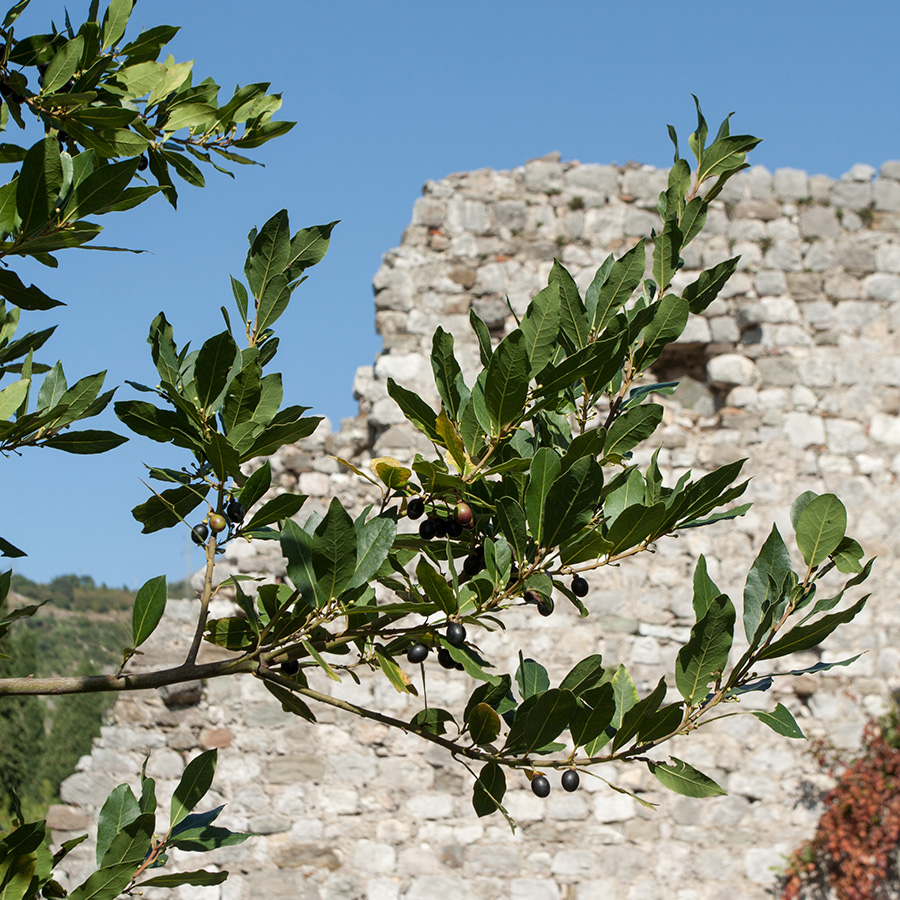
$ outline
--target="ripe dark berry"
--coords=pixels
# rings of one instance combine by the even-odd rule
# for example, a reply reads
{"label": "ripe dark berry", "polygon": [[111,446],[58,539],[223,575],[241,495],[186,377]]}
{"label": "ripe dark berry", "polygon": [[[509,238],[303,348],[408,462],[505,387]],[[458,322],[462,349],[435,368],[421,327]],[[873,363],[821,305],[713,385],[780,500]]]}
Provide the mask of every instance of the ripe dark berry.
{"label": "ripe dark berry", "polygon": [[539,604],[542,602],[542,598],[540,594],[535,591],[529,589],[524,592],[523,598],[526,603]]}
{"label": "ripe dark berry", "polygon": [[415,643],[409,647],[406,654],[407,660],[411,663],[421,663],[426,659],[429,653],[429,649],[428,646],[422,643]]}
{"label": "ripe dark berry", "polygon": [[191,534],[192,539],[196,545],[202,545],[207,539],[209,534],[209,530],[206,524],[202,523],[193,527]]}
{"label": "ripe dark berry", "polygon": [[463,527],[459,522],[454,519],[447,520],[446,526],[447,536],[453,539],[460,538],[463,532]]}
{"label": "ripe dark berry", "polygon": [[223,531],[227,528],[227,522],[224,516],[217,514],[210,515],[208,520],[209,528],[215,533],[219,533]]}
{"label": "ripe dark berry", "polygon": [[446,669],[455,669],[458,665],[447,649],[442,647],[438,652],[438,661],[441,666]]}
{"label": "ripe dark berry", "polygon": [[137,168],[138,171],[144,171],[148,168],[149,164],[147,157],[141,155]]}
{"label": "ripe dark berry", "polygon": [[582,577],[577,575],[572,579],[571,586],[572,593],[577,597],[582,598],[586,596],[589,590],[588,582]]}
{"label": "ripe dark berry", "polygon": [[245,510],[241,503],[236,499],[232,499],[227,505],[225,511],[227,518],[233,522],[238,524],[243,521],[245,514]]}
{"label": "ripe dark berry", "polygon": [[436,536],[437,532],[437,526],[434,519],[428,518],[421,523],[419,527],[419,536],[425,540],[430,540]]}
{"label": "ripe dark berry", "polygon": [[446,637],[449,643],[454,646],[460,646],[465,642],[466,636],[466,629],[461,623],[455,622],[450,622],[447,628]]}
{"label": "ripe dark berry", "polygon": [[541,598],[537,604],[538,613],[542,616],[546,617],[552,615],[554,608],[554,603],[552,598],[541,597]]}
{"label": "ripe dark berry", "polygon": [[448,537],[448,523],[446,519],[440,518],[434,519],[436,531],[435,532],[435,536],[440,539]]}
{"label": "ripe dark berry", "polygon": [[424,500],[419,497],[414,497],[408,501],[407,508],[407,517],[412,520],[417,520],[424,514],[425,508]]}
{"label": "ripe dark berry", "polygon": [[531,788],[534,794],[539,797],[544,798],[549,795],[551,788],[549,780],[544,775],[538,775],[531,779]]}
{"label": "ripe dark berry", "polygon": [[580,782],[580,777],[578,773],[575,769],[568,769],[562,774],[561,782],[563,789],[568,792],[573,792],[578,789]]}
{"label": "ripe dark berry", "polygon": [[281,665],[281,669],[282,673],[288,676],[296,675],[299,671],[300,667],[299,661],[294,659],[287,659]]}
{"label": "ripe dark berry", "polygon": [[468,526],[472,522],[474,515],[472,508],[469,504],[463,501],[463,502],[458,503],[455,509],[455,519],[461,526]]}

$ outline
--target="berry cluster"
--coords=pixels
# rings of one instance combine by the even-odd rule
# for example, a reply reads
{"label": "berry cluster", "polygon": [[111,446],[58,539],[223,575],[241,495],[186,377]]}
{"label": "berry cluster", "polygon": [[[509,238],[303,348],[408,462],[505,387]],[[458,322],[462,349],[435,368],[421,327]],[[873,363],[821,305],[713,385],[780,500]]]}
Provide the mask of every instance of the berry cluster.
{"label": "berry cluster", "polygon": [[[531,778],[531,788],[534,794],[540,798],[544,798],[548,796],[551,790],[550,782],[546,776],[539,774]],[[566,792],[573,792],[578,789],[580,782],[580,776],[575,768],[565,770],[561,778],[561,785]]]}
{"label": "berry cluster", "polygon": [[203,545],[211,533],[218,534],[226,530],[229,524],[240,525],[245,516],[245,509],[237,499],[231,498],[225,508],[224,513],[211,513],[204,522],[196,525],[192,528],[191,535],[193,542],[198,545]]}

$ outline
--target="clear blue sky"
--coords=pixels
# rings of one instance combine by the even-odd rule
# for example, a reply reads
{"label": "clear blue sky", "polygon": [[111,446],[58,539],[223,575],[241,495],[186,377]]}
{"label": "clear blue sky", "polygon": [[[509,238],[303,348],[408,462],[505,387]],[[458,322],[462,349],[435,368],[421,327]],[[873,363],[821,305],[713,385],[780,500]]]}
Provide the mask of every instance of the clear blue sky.
{"label": "clear blue sky", "polygon": [[[154,382],[145,338],[150,320],[161,308],[175,325],[177,341],[199,341],[222,328],[218,306],[231,304],[228,275],[241,273],[248,231],[285,206],[293,228],[341,219],[328,256],[299,290],[280,325],[286,398],[338,421],[356,413],[351,388],[356,366],[371,363],[378,348],[370,283],[383,253],[396,246],[424,181],[480,167],[510,168],[553,150],[581,162],[670,164],[671,148],[665,126],[672,122],[685,140],[695,121],[690,92],[698,94],[712,128],[733,109],[732,129],[765,138],[750,160],[772,169],[789,166],[838,177],[858,161],[875,165],[900,155],[896,37],[900,30],[900,4],[885,2],[692,2],[472,2],[440,3],[400,0],[391,3],[204,0],[140,0],[131,27],[167,23],[183,27],[171,47],[178,60],[194,59],[198,79],[211,74],[229,92],[235,83],[268,81],[285,96],[281,117],[300,122],[290,134],[255,152],[266,168],[239,167],[234,181],[209,171],[205,190],[183,185],[177,213],[158,197],[132,212],[108,217],[102,241],[153,251],[141,256],[72,251],[59,254],[60,268],[19,270],[69,306],[53,313],[27,315],[32,328],[57,319],[61,326],[43,354],[49,362],[62,357],[69,380],[107,367],[109,387],[128,379]],[[112,584],[134,586],[162,572],[177,580],[200,564],[181,529],[143,537],[128,510],[146,498],[141,462],[182,465],[177,452],[138,438],[104,457],[73,457],[47,450],[1,461],[0,533],[30,553],[15,569],[37,580],[75,571]],[[50,17],[63,20],[63,2],[36,0],[21,21],[20,34],[44,30]],[[68,3],[73,23],[88,8],[87,0]],[[127,385],[116,396],[134,395]],[[119,427],[111,414],[104,426]]]}

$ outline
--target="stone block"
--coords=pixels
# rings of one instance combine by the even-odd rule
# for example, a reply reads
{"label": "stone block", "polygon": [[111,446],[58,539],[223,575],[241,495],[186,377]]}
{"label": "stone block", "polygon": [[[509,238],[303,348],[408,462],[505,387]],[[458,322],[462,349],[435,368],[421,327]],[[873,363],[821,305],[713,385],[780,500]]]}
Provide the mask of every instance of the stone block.
{"label": "stone block", "polygon": [[396,863],[396,851],[388,844],[366,840],[356,841],[353,851],[352,864],[355,871],[370,874],[388,874],[394,870]]}
{"label": "stone block", "polygon": [[784,416],[784,432],[789,441],[797,448],[802,449],[812,446],[819,446],[827,443],[822,417],[806,413],[798,412],[791,412]]}
{"label": "stone block", "polygon": [[869,207],[872,202],[873,196],[872,185],[868,182],[842,180],[834,183],[831,192],[831,202],[835,208],[858,211]]}
{"label": "stone block", "polygon": [[296,755],[279,757],[267,761],[264,766],[264,776],[267,783],[274,784],[319,783],[323,780],[325,772],[325,764],[315,755]]}
{"label": "stone block", "polygon": [[836,238],[840,231],[840,225],[835,211],[832,207],[816,205],[802,208],[800,214],[800,230],[803,237],[807,239],[816,238]]}
{"label": "stone block", "polygon": [[723,354],[709,360],[707,364],[707,378],[711,384],[732,385],[752,385],[758,376],[757,368],[753,361],[739,354]]}
{"label": "stone block", "polygon": [[519,878],[511,880],[510,886],[510,900],[560,900],[560,891],[556,882],[551,880],[543,880]]}
{"label": "stone block", "polygon": [[872,184],[873,201],[874,209],[881,212],[900,212],[900,184],[896,181],[879,178]]}
{"label": "stone block", "polygon": [[791,168],[780,168],[775,171],[773,179],[773,188],[776,195],[782,198],[793,199],[806,199],[809,195],[809,189],[807,173],[803,171]]}
{"label": "stone block", "polygon": [[866,297],[872,300],[892,302],[900,302],[900,275],[877,273],[866,277],[862,283],[862,289]]}
{"label": "stone block", "polygon": [[575,166],[566,171],[563,177],[565,185],[572,193],[576,194],[580,188],[595,191],[608,197],[616,196],[619,192],[619,172],[617,168],[606,165],[586,164]]}
{"label": "stone block", "polygon": [[538,159],[525,164],[525,188],[529,191],[541,193],[551,193],[560,192],[563,187],[563,168],[559,162],[550,160]]}
{"label": "stone block", "polygon": [[879,174],[881,178],[890,179],[900,181],[900,160],[887,160],[882,165]]}
{"label": "stone block", "polygon": [[784,272],[776,270],[761,270],[753,277],[753,285],[754,289],[759,296],[779,296],[788,292],[788,283]]}

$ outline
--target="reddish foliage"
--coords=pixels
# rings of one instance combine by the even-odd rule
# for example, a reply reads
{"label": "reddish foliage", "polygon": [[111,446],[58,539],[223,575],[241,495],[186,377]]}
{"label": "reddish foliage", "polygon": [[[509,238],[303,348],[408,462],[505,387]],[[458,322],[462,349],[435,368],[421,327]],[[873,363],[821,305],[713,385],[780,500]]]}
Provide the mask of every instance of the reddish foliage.
{"label": "reddish foliage", "polygon": [[798,900],[811,887],[830,887],[837,900],[886,900],[900,896],[898,881],[898,852],[900,848],[900,741],[897,729],[897,719],[895,715],[882,722],[869,722],[864,733],[864,754],[846,768],[835,787],[824,798],[824,809],[814,837],[793,854],[789,866],[781,900]]}

